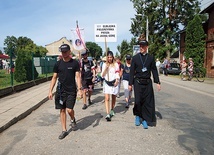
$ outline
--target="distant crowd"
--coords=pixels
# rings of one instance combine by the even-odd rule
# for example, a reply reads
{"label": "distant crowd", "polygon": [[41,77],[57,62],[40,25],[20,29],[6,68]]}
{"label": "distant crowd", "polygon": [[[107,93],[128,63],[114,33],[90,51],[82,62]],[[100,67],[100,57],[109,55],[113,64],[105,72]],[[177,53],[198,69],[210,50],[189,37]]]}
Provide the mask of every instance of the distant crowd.
{"label": "distant crowd", "polygon": [[7,74],[9,74],[11,72],[11,68],[12,66],[12,70],[13,70],[15,66],[15,61],[14,63],[13,61],[11,66],[10,63],[7,59],[0,59],[0,69],[4,69]]}

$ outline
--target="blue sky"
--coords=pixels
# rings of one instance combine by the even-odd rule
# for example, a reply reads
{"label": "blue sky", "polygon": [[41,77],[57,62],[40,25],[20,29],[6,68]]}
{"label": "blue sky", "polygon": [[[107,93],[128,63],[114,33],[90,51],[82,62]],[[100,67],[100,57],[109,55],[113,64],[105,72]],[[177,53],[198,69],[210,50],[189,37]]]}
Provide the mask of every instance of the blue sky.
{"label": "blue sky", "polygon": [[[65,0],[60,1],[56,0],[15,0],[11,1],[1,0],[0,3],[0,17],[1,21],[0,28],[0,47],[3,47],[3,43],[6,36],[13,36],[17,37],[24,36],[29,38],[33,40],[35,44],[43,46],[58,40],[63,37],[65,37],[68,39],[72,39],[71,29],[76,27],[76,22],[78,19],[79,27],[84,29],[85,41],[90,41],[94,42],[94,24],[98,24],[113,23],[117,24],[117,42],[113,43],[107,43],[107,47],[108,45],[112,51],[116,52],[116,48],[118,44],[120,44],[123,39],[130,40],[132,36],[129,31],[131,23],[131,18],[133,18],[135,13],[132,4],[129,0],[83,0],[79,1]],[[105,43],[97,43],[101,48],[105,49]]]}
{"label": "blue sky", "polygon": [[[117,52],[116,46],[124,40],[130,41],[132,36],[129,31],[131,23],[131,18],[133,18],[135,13],[132,2],[129,0],[80,0],[82,1],[66,0],[59,1],[57,0],[14,0],[10,1],[4,0],[0,0],[0,17],[1,21],[0,26],[0,48],[4,47],[3,46],[4,40],[7,36],[14,36],[18,38],[19,36],[27,37],[33,40],[36,45],[43,46],[58,40],[63,37],[65,37],[68,39],[72,39],[71,29],[76,27],[76,22],[78,19],[79,27],[84,29],[85,41],[90,41],[94,42],[94,24],[98,24],[113,23],[117,24],[117,42],[113,43],[107,43],[107,45],[114,53]],[[202,0],[202,7],[205,7],[214,0]],[[104,51],[105,43],[97,43]]]}

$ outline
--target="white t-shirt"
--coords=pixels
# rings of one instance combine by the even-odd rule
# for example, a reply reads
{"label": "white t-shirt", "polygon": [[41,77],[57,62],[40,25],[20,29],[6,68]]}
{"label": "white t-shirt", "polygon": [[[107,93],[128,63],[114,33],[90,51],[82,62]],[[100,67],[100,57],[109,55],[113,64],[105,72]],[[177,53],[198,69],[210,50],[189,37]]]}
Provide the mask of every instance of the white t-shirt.
{"label": "white t-shirt", "polygon": [[156,67],[159,67],[161,63],[159,62],[161,61],[156,61]]}
{"label": "white t-shirt", "polygon": [[[110,64],[109,69],[108,73],[102,78],[105,78],[105,80],[110,81],[114,81],[112,80],[119,79],[120,78],[119,73],[119,65],[116,63],[113,64],[115,65],[111,65]],[[102,71],[101,75],[102,75],[106,67],[106,63],[105,62],[102,66]]]}
{"label": "white t-shirt", "polygon": [[[105,81],[105,80],[110,81],[114,81],[112,80],[118,79],[120,78],[119,73],[119,66],[116,62],[115,64],[110,66],[109,69],[108,74],[107,74],[102,78],[105,78],[103,86],[103,93],[106,94],[110,94],[117,95],[118,91],[119,90],[118,85],[116,87],[107,85]],[[101,75],[102,75],[106,67],[106,63],[105,62],[102,66],[102,71]]]}

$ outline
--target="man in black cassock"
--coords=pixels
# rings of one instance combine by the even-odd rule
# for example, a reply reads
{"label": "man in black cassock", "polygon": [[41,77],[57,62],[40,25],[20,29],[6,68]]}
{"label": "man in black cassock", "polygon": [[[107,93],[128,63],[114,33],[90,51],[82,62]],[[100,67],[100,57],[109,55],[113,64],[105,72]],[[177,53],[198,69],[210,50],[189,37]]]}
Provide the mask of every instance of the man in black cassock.
{"label": "man in black cassock", "polygon": [[134,103],[133,113],[135,116],[135,126],[139,126],[141,123],[145,130],[146,129],[150,126],[156,126],[155,105],[153,86],[151,78],[151,74],[152,72],[154,84],[155,83],[157,83],[157,88],[159,92],[161,88],[160,83],[160,82],[156,65],[154,57],[148,53],[147,52],[148,46],[148,42],[145,40],[141,40],[139,41],[140,49],[140,53],[139,53],[134,56],[133,55],[130,71],[129,86],[129,90],[132,90],[132,86],[134,86],[135,104]]}

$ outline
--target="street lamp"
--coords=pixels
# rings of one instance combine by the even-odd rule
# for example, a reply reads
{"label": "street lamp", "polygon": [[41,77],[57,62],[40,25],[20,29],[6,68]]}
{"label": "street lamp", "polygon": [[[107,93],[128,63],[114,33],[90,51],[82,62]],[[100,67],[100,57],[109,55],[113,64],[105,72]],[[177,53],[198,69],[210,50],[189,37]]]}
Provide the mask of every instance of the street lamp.
{"label": "street lamp", "polygon": [[[149,26],[148,17],[149,16],[146,16],[146,39],[148,42],[149,31],[148,24]],[[137,14],[137,16],[142,16],[142,20],[143,18],[143,14]]]}
{"label": "street lamp", "polygon": [[[147,40],[149,42],[148,38],[149,34],[149,30],[148,25],[149,24],[148,20],[148,16],[146,16],[146,42]],[[137,14],[137,16],[142,16],[142,20],[143,18],[143,14]],[[147,54],[148,52],[148,47],[147,49]]]}
{"label": "street lamp", "polygon": [[[146,16],[146,39],[149,43],[148,37],[149,33],[148,22],[148,16]],[[147,54],[148,52],[148,47],[147,49]]]}

